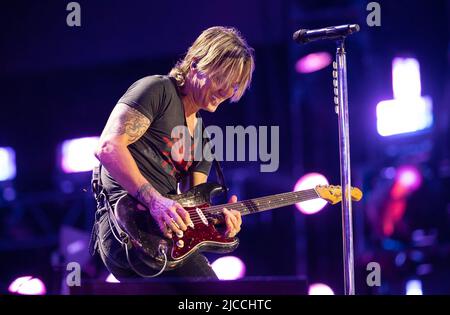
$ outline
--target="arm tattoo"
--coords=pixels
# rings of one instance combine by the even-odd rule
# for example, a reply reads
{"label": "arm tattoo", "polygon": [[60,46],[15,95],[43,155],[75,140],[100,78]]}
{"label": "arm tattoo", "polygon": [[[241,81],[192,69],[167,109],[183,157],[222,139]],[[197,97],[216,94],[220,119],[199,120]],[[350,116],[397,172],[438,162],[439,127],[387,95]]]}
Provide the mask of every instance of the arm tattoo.
{"label": "arm tattoo", "polygon": [[146,205],[147,205],[151,204],[155,196],[155,195],[159,194],[152,186],[150,183],[145,183],[140,187],[136,193],[135,197],[141,202]]}
{"label": "arm tattoo", "polygon": [[107,133],[117,134],[121,135],[126,134],[129,138],[129,144],[133,143],[143,135],[150,125],[150,120],[134,108],[128,107],[126,111],[120,114],[117,118],[112,120],[110,127],[108,129]]}

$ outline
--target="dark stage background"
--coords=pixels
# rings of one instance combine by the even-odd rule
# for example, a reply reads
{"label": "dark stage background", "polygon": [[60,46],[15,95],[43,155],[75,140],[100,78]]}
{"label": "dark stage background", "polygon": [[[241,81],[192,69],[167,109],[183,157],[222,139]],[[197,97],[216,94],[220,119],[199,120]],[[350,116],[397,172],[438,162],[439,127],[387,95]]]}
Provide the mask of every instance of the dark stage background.
{"label": "dark stage background", "polygon": [[[312,73],[297,73],[295,66],[297,59],[319,50],[334,55],[336,47],[331,40],[300,46],[292,41],[292,33],[300,28],[312,28],[358,22],[362,29],[347,40],[351,148],[353,185],[363,189],[364,199],[354,206],[356,285],[358,294],[404,294],[407,280],[420,279],[424,294],[450,294],[450,197],[449,106],[450,102],[449,51],[449,1],[378,1],[381,9],[381,26],[369,27],[366,22],[368,1],[271,1],[267,0],[221,1],[78,1],[81,8],[81,27],[69,27],[66,23],[68,1],[13,1],[3,4],[0,15],[2,37],[0,86],[2,92],[0,116],[0,147],[12,147],[16,153],[17,174],[14,180],[0,182],[0,292],[7,292],[9,284],[18,277],[28,275],[39,277],[46,285],[48,294],[59,294],[66,270],[63,238],[68,235],[84,240],[92,223],[95,206],[89,190],[90,173],[63,174],[58,166],[57,146],[66,139],[99,135],[112,108],[131,83],[146,75],[167,73],[203,29],[217,25],[237,27],[255,50],[256,68],[251,88],[238,104],[222,104],[215,114],[202,114],[207,124],[222,126],[280,126],[280,168],[274,173],[259,173],[260,162],[224,162],[223,167],[231,191],[243,199],[290,191],[301,176],[312,171],[324,174],[332,184],[340,184],[337,116],[334,112],[331,65]],[[234,253],[246,264],[246,276],[307,277],[310,283],[321,282],[331,287],[336,294],[343,294],[341,207],[327,205],[321,212],[311,215],[302,214],[293,206],[245,217],[239,247]],[[434,126],[423,132],[383,138],[376,131],[376,103],[392,98],[391,63],[395,56],[414,56],[420,63],[422,94],[433,98]],[[422,181],[420,186],[405,197],[405,210],[391,235],[380,233],[380,225],[389,206],[389,190],[393,184],[391,173],[404,164],[413,165],[419,170]],[[85,279],[103,279],[108,275],[98,259],[89,259],[80,254]],[[381,287],[370,287],[366,285],[367,265],[371,261],[379,262],[382,268]],[[221,256],[210,254],[212,260]]]}

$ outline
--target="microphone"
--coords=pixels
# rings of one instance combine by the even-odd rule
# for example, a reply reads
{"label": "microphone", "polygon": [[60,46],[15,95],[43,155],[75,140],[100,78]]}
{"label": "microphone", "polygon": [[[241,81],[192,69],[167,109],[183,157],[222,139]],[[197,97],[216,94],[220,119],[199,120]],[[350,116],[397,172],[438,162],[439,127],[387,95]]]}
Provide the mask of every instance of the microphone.
{"label": "microphone", "polygon": [[297,31],[293,34],[293,39],[295,42],[303,44],[317,40],[326,39],[339,39],[351,34],[359,31],[360,29],[359,24],[345,24],[347,25],[333,26],[327,27],[320,29],[309,30],[305,29],[301,29]]}

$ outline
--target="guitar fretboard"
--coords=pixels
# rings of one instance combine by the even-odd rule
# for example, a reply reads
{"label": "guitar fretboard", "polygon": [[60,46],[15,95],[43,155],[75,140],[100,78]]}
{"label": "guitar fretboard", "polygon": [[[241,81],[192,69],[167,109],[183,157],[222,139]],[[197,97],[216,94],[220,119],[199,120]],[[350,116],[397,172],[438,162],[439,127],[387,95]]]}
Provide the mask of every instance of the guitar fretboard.
{"label": "guitar fretboard", "polygon": [[224,207],[230,210],[236,210],[241,212],[241,215],[245,215],[264,211],[282,207],[291,205],[296,203],[313,199],[319,198],[319,196],[314,189],[309,189],[300,191],[284,193],[263,197],[256,198],[247,200],[239,201],[235,203],[218,205],[209,207],[203,210],[205,212],[211,214],[217,214],[222,213],[222,210]]}

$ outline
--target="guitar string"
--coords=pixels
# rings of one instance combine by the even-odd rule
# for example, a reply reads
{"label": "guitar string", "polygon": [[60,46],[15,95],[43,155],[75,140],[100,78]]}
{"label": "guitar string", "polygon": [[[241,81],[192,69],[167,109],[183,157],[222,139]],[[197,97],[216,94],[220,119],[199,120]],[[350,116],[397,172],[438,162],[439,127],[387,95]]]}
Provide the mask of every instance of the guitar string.
{"label": "guitar string", "polygon": [[[284,196],[283,200],[279,199],[274,199],[274,197],[266,197],[256,198],[253,200],[246,200],[234,203],[211,206],[201,210],[203,212],[209,214],[216,214],[221,213],[223,208],[231,208],[242,211],[247,208],[251,208],[255,210],[259,207],[270,206],[284,204],[288,204],[298,199],[305,199],[304,201],[308,200],[312,198],[317,198],[317,195],[314,190],[313,192],[304,193],[300,194],[295,194],[288,196]],[[296,201],[301,202],[302,200]]]}
{"label": "guitar string", "polygon": [[246,200],[239,202],[209,207],[205,209],[205,212],[213,214],[217,214],[218,212],[222,212],[222,208],[232,208],[237,210],[241,210],[245,211],[246,208],[249,208],[253,210],[267,206],[270,206],[284,204],[288,204],[298,199],[307,199],[318,196],[314,193],[315,194],[309,193],[311,194],[307,194],[288,196],[283,196],[283,198],[279,197],[279,199],[270,198],[269,199]]}
{"label": "guitar string", "polygon": [[[264,207],[269,206],[273,209],[294,204],[300,202],[309,200],[317,198],[319,196],[311,194],[309,197],[304,200],[299,200],[296,198],[284,198],[284,200],[272,200],[270,204],[255,204],[251,203],[242,205],[229,204],[219,208],[215,207],[214,211],[208,211],[208,208],[201,211],[205,213],[205,217],[211,214],[218,214],[222,213],[222,208],[230,208],[234,210],[240,211],[243,215],[251,213],[262,212]],[[203,222],[200,217],[196,211],[194,213],[192,210],[192,216],[191,220],[195,223]]]}
{"label": "guitar string", "polygon": [[[248,200],[239,201],[235,203],[212,206],[205,209],[209,212],[212,212],[216,210],[220,210],[225,207],[231,205],[237,205],[241,204],[243,207],[247,203],[253,205],[255,204],[259,206],[256,202],[262,203],[268,201],[268,204],[271,204],[272,202],[291,201],[298,198],[302,198],[319,197],[314,190],[306,190],[308,191],[294,192],[285,193],[264,197],[256,198]],[[276,199],[277,197],[282,199]]]}
{"label": "guitar string", "polygon": [[[315,190],[308,190],[306,191],[285,193],[266,197],[254,198],[258,201],[246,200],[234,203],[207,207],[207,208],[201,210],[205,215],[213,214],[217,214],[221,213],[223,208],[231,208],[245,214],[249,213],[258,212],[264,207],[269,206],[274,208],[281,207],[284,205],[288,205],[307,200],[314,199],[319,197]],[[194,224],[202,222],[200,217],[195,209],[187,209],[188,213],[189,213]],[[284,197],[281,199],[273,199],[277,197]],[[297,200],[299,199],[306,199],[304,200]]]}

